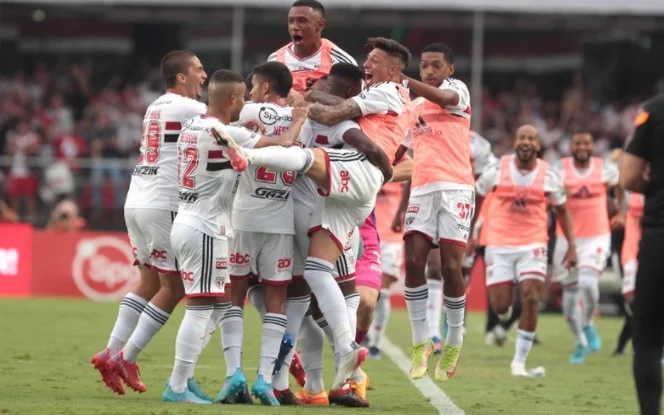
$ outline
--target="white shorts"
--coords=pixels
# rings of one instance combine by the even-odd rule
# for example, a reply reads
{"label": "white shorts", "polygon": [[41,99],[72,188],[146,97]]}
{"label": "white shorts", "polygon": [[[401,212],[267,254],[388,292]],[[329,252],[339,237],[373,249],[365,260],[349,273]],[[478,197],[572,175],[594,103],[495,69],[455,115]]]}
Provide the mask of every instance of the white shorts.
{"label": "white shorts", "polygon": [[230,260],[230,271],[231,279],[245,278],[252,274],[258,277],[262,283],[276,285],[288,284],[292,281],[293,235],[274,234],[258,232],[236,230],[234,237],[231,241]]}
{"label": "white shorts", "polygon": [[[302,203],[294,203],[295,223],[295,230],[293,260],[292,274],[294,279],[303,277],[305,262],[308,255],[309,241],[310,239],[308,234],[314,210]],[[359,232],[355,231],[353,236],[347,245],[336,263],[336,267],[333,271],[333,275],[338,282],[350,280],[354,279],[355,275],[356,257],[359,246]]]}
{"label": "white shorts", "polygon": [[175,223],[172,228],[170,239],[173,250],[180,262],[180,272],[185,290],[186,297],[218,296],[225,292],[225,285],[230,283],[228,271],[228,241],[224,238],[215,238],[185,224]]}
{"label": "white shorts", "polygon": [[380,244],[382,263],[382,273],[396,280],[399,279],[402,274],[402,270],[404,250],[404,246],[402,242],[398,243],[393,243],[381,242]]}
{"label": "white shorts", "polygon": [[[577,250],[577,264],[576,268],[590,268],[600,273],[605,269],[607,261],[611,253],[611,235],[607,234],[591,238],[576,238]],[[562,283],[564,285],[572,285],[578,282],[577,272],[569,272],[563,265],[563,260],[568,248],[568,244],[565,236],[557,236],[552,261],[553,275],[554,281]]]}
{"label": "white shorts", "polygon": [[538,244],[519,247],[509,247],[487,246],[485,251],[486,271],[486,287],[499,284],[521,282],[528,279],[545,280],[547,269],[547,248],[546,244]]}
{"label": "white shorts", "polygon": [[475,195],[473,190],[438,190],[426,194],[411,196],[405,218],[405,235],[417,232],[423,234],[434,245],[441,243],[448,243],[462,246],[466,246],[469,236],[471,220],[474,214]]}
{"label": "white shorts", "polygon": [[141,265],[148,266],[163,274],[179,274],[178,261],[171,247],[171,228],[177,212],[172,212],[167,210],[143,208],[125,208],[124,213],[128,234],[135,258],[135,265]]}
{"label": "white shorts", "polygon": [[637,261],[630,261],[623,265],[623,270],[622,293],[624,295],[629,294],[634,292],[635,288],[637,269],[638,271],[638,265]]}
{"label": "white shorts", "polygon": [[312,218],[310,234],[322,228],[329,231],[341,252],[347,246],[355,228],[361,225],[374,209],[376,196],[383,183],[383,174],[369,162],[363,154],[355,151],[343,150],[323,149],[326,153],[328,168],[328,181],[330,185],[328,189],[319,189],[321,194],[325,197],[320,200]]}

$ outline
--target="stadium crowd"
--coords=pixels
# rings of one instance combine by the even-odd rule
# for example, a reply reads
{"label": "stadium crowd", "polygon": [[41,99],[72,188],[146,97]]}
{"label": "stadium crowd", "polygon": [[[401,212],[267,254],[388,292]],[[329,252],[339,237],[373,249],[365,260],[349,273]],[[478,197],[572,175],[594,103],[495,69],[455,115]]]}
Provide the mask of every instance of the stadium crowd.
{"label": "stadium crowd", "polygon": [[[143,65],[139,75],[127,81],[120,76],[100,76],[99,66],[91,63],[46,65],[38,62],[31,71],[20,71],[7,76],[0,75],[0,145],[4,157],[0,158],[0,196],[26,221],[43,226],[54,203],[65,197],[75,198],[92,227],[123,227],[121,212],[132,166],[135,161],[141,130],[141,120],[147,105],[158,97],[161,89],[158,69]],[[540,129],[546,161],[554,161],[568,155],[570,133],[582,127],[594,133],[598,155],[607,156],[611,149],[623,146],[638,108],[639,99],[632,99],[627,102],[598,102],[584,89],[581,77],[577,76],[573,85],[561,95],[560,100],[545,100],[539,92],[537,84],[524,77],[518,78],[512,87],[493,93],[487,87],[483,94],[483,109],[480,132],[491,141],[495,154],[501,155],[511,151],[512,138],[517,126],[528,123]]]}

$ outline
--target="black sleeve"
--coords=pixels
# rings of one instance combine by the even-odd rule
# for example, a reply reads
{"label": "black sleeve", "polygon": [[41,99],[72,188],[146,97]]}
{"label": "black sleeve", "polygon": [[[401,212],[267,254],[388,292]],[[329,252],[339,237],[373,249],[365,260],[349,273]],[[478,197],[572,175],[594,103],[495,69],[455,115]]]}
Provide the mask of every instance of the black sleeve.
{"label": "black sleeve", "polygon": [[[658,119],[662,118],[664,113],[664,98],[659,97],[648,102],[644,105],[643,112],[647,115],[647,119],[636,127],[632,139],[628,145],[626,151],[631,154],[641,158],[647,161],[651,161],[651,157],[653,153],[654,126]],[[642,112],[637,119],[643,115]]]}

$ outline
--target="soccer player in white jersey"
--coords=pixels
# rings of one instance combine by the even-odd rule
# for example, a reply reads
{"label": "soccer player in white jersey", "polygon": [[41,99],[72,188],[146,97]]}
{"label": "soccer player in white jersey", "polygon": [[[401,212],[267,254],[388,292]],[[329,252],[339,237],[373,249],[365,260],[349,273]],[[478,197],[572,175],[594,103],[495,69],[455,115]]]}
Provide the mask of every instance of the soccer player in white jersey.
{"label": "soccer player in white jersey", "polygon": [[609,190],[618,185],[619,173],[616,164],[605,162],[599,157],[594,156],[594,140],[590,133],[581,131],[572,135],[570,142],[571,157],[563,158],[556,167],[568,193],[568,207],[573,220],[579,262],[575,272],[570,272],[562,267],[562,259],[567,249],[568,244],[559,226],[556,231],[556,242],[553,255],[553,278],[561,283],[563,288],[563,314],[571,330],[575,340],[575,347],[569,363],[576,364],[583,363],[589,353],[598,351],[601,346],[601,340],[593,324],[593,316],[599,300],[599,279],[606,265],[607,260],[611,253],[611,231],[622,226],[622,212],[624,208],[624,196],[621,189],[616,189],[620,215],[610,219],[607,207],[607,197]]}
{"label": "soccer player in white jersey", "polygon": [[483,225],[487,234],[486,263],[486,283],[491,306],[502,321],[510,318],[512,311],[514,289],[513,284],[519,283],[522,309],[511,371],[512,376],[535,377],[544,376],[545,372],[542,366],[526,371],[526,361],[533,344],[537,322],[540,293],[547,274],[548,206],[552,204],[570,246],[563,259],[564,265],[570,268],[576,265],[576,250],[572,222],[566,203],[566,196],[561,177],[544,161],[536,158],[541,146],[537,129],[530,125],[523,125],[516,131],[515,154],[503,156],[497,163],[485,170],[476,183],[478,209],[487,194],[492,193],[487,223]]}
{"label": "soccer player in white jersey", "polygon": [[[264,181],[258,184],[248,183],[241,177],[233,208],[232,223],[234,235],[229,256],[229,274],[234,280],[231,292],[232,307],[225,313],[221,322],[227,368],[227,380],[215,401],[235,404],[247,385],[241,366],[243,327],[243,307],[247,286],[247,278],[234,278],[252,275],[260,276],[265,286],[269,283],[279,285],[290,281],[290,268],[289,259],[292,254],[292,245],[282,252],[277,244],[288,245],[284,233],[288,234],[289,228],[275,228],[274,223],[271,230],[275,234],[246,231],[251,225],[246,217],[241,217],[248,205],[241,199],[246,196],[256,204],[262,200],[274,203],[285,203],[289,190],[276,187],[290,180],[291,175],[255,169],[248,172],[252,181],[257,177]],[[270,297],[266,305],[268,312],[264,320],[259,376],[251,392],[265,404],[278,406],[269,382],[286,325],[283,307],[283,298]],[[305,118],[306,109],[290,109],[287,114],[275,104],[262,103],[258,109],[267,109],[262,118],[268,117],[274,122],[272,133],[279,122],[282,127],[286,121],[291,127],[279,136],[261,136],[256,140],[243,139],[250,131],[246,129],[227,125],[235,119],[226,116],[213,126],[215,131],[223,131],[251,148],[257,148],[274,145],[290,146],[295,142]],[[219,104],[222,110],[240,117],[240,111],[243,107],[246,88],[243,78],[238,74],[223,70],[215,73],[212,79],[212,85],[220,84],[226,89],[234,91],[235,100],[226,100]],[[273,91],[282,98],[290,89],[290,85],[283,86],[280,82]],[[266,214],[269,219],[276,208],[271,206]],[[255,114],[245,115],[246,119],[253,120]],[[262,222],[263,230],[267,230],[268,222]],[[282,211],[278,214],[287,216],[289,212]],[[243,185],[246,193],[240,196]],[[260,76],[254,75],[255,84]],[[252,214],[250,219],[257,220],[256,216]],[[270,174],[276,174],[273,181]],[[290,76],[286,69],[285,74]]]}
{"label": "soccer player in white jersey", "polygon": [[123,381],[137,392],[145,392],[147,388],[140,380],[136,360],[139,354],[167,321],[172,311],[185,294],[175,254],[171,249],[170,238],[171,226],[178,209],[177,140],[182,124],[206,111],[206,106],[197,100],[201,97],[203,84],[207,76],[200,61],[193,53],[185,51],[171,51],[161,61],[161,73],[166,85],[166,92],[149,106],[144,117],[139,160],[133,172],[125,206],[125,219],[130,240],[141,275],[140,281],[121,302],[118,316],[106,349],[96,354],[92,360],[93,365],[101,374],[106,385],[118,394],[125,394]]}
{"label": "soccer player in white jersey", "polygon": [[314,0],[298,0],[291,5],[288,17],[288,30],[292,41],[269,56],[267,61],[277,61],[286,65],[293,74],[293,90],[299,94],[303,94],[307,88],[316,80],[329,74],[332,66],[337,63],[349,63],[357,65],[356,61],[347,53],[327,39],[322,38],[322,32],[326,26],[324,6],[318,1]]}
{"label": "soccer player in white jersey", "polygon": [[[168,402],[213,403],[200,390],[189,388],[196,362],[205,343],[212,334],[210,327],[215,328],[220,319],[213,316],[220,297],[224,295],[226,284],[230,283],[228,270],[229,256],[229,239],[233,237],[233,230],[231,226],[231,213],[238,182],[238,174],[232,170],[229,160],[210,132],[210,128],[220,123],[236,119],[244,101],[243,96],[233,81],[237,79],[235,74],[221,70],[212,75],[208,90],[209,104],[207,112],[184,124],[178,140],[179,209],[171,231],[171,244],[179,260],[182,279],[188,301],[184,317],[176,338],[175,363],[171,377],[162,399]],[[239,144],[248,147],[254,147],[260,139],[259,135],[237,127],[228,127]]]}
{"label": "soccer player in white jersey", "polygon": [[231,150],[231,161],[236,169],[242,171],[249,165],[263,165],[275,171],[297,171],[307,175],[319,186],[319,190],[326,196],[320,204],[312,222],[312,234],[304,276],[335,335],[335,349],[340,355],[339,369],[331,390],[341,388],[350,376],[366,359],[368,351],[355,343],[349,321],[344,311],[346,307],[344,298],[332,275],[333,265],[351,236],[353,229],[364,221],[373,208],[376,195],[383,183],[391,178],[395,152],[405,133],[405,126],[398,121],[404,106],[409,100],[408,93],[396,82],[410,58],[410,52],[398,42],[382,38],[369,39],[372,50],[365,65],[365,80],[370,87],[361,94],[334,106],[315,104],[309,108],[309,117],[316,122],[331,125],[359,117],[358,121],[362,129],[374,141],[348,143],[358,150],[301,149],[297,147],[256,150],[243,150],[233,143],[231,137],[225,137]]}

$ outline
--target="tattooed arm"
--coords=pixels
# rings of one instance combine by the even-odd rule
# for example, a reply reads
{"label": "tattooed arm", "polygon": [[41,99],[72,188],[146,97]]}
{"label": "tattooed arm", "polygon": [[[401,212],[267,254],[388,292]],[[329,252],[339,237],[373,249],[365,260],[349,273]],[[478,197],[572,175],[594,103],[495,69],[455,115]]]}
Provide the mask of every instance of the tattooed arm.
{"label": "tattooed arm", "polygon": [[346,120],[351,120],[362,115],[362,111],[357,102],[351,99],[347,99],[338,105],[332,106],[324,105],[316,103],[309,108],[309,118],[324,125],[331,126]]}

